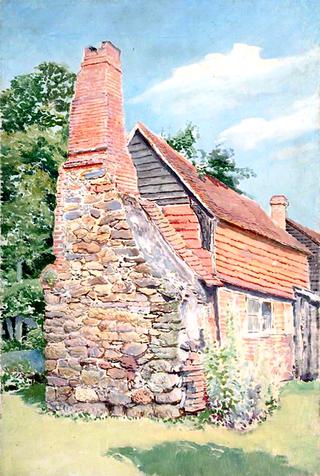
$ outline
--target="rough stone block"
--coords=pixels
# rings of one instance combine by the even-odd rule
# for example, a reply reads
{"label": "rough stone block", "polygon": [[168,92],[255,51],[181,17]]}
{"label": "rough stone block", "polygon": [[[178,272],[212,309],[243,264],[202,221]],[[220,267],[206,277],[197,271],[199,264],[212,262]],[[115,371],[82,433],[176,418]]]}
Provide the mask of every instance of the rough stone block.
{"label": "rough stone block", "polygon": [[75,390],[75,397],[78,401],[83,402],[91,402],[98,401],[98,396],[96,392],[92,389],[78,386]]}
{"label": "rough stone block", "polygon": [[126,371],[120,368],[112,368],[107,371],[108,376],[109,376],[114,379],[122,379],[126,377]]}
{"label": "rough stone block", "polygon": [[152,392],[147,388],[138,388],[140,389],[133,390],[132,393],[132,400],[137,404],[141,404],[145,405],[152,402],[154,398],[154,396]]}
{"label": "rough stone block", "polygon": [[165,404],[161,405],[160,404],[158,405],[154,405],[154,415],[158,418],[164,419],[169,418],[176,418],[180,417],[180,411],[177,405],[169,405]]}
{"label": "rough stone block", "polygon": [[64,218],[67,220],[74,220],[81,217],[82,215],[83,214],[79,211],[71,211],[64,214]]}
{"label": "rough stone block", "polygon": [[120,210],[122,208],[122,204],[118,201],[116,200],[112,200],[106,203],[106,209],[112,211]]}
{"label": "rough stone block", "polygon": [[155,394],[155,399],[158,404],[159,403],[163,404],[176,403],[180,402],[182,397],[182,392],[181,388],[176,388],[171,391],[166,393]]}
{"label": "rough stone block", "polygon": [[56,397],[56,393],[54,388],[53,387],[47,386],[46,389],[46,393],[45,398],[47,402],[50,401],[54,401]]}
{"label": "rough stone block", "polygon": [[156,392],[158,393],[170,390],[179,383],[179,376],[175,374],[170,374],[163,372],[159,372],[157,373],[153,373],[147,383],[148,387],[150,388],[152,392]]}
{"label": "rough stone block", "polygon": [[122,348],[124,354],[136,357],[142,354],[147,350],[147,346],[146,344],[134,343],[128,343],[123,346],[123,350]]}
{"label": "rough stone block", "polygon": [[60,342],[60,343],[48,343],[45,349],[45,357],[48,359],[57,359],[65,357],[67,355],[66,350],[64,343]]}
{"label": "rough stone block", "polygon": [[129,395],[125,394],[122,392],[117,392],[116,390],[112,389],[109,391],[108,392],[108,402],[113,405],[126,405],[130,403],[131,401],[131,399]]}
{"label": "rough stone block", "polygon": [[150,417],[154,416],[154,409],[153,405],[149,404],[150,405],[137,405],[133,407],[131,407],[127,409],[127,415],[129,418],[133,418]]}
{"label": "rough stone block", "polygon": [[98,371],[91,370],[87,371],[88,370],[83,370],[81,374],[81,380],[85,385],[92,386],[99,384],[99,382],[102,377],[102,373]]}

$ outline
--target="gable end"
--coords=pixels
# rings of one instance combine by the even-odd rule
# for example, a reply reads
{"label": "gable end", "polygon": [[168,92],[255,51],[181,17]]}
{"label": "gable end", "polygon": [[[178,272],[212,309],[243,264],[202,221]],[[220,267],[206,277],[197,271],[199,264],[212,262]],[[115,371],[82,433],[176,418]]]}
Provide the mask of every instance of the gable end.
{"label": "gable end", "polygon": [[131,140],[128,146],[129,151],[137,171],[138,181],[138,187],[141,197],[154,201],[159,205],[182,204],[189,204],[189,198],[186,190],[181,182],[169,168],[152,149],[139,132],[137,131]]}

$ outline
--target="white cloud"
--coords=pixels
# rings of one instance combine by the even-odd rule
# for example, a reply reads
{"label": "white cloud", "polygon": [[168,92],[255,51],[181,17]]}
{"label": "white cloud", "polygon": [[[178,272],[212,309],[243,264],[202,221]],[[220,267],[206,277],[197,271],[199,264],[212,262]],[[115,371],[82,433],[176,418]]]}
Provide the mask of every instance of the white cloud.
{"label": "white cloud", "polygon": [[305,158],[309,159],[313,159],[315,156],[318,160],[319,152],[319,146],[316,141],[312,141],[304,143],[283,148],[279,150],[274,154],[273,153],[272,159],[279,161],[300,159],[300,160]]}
{"label": "white cloud", "polygon": [[297,138],[308,132],[315,130],[318,126],[319,100],[315,94],[301,100],[295,101],[289,114],[284,115],[268,120],[261,117],[253,117],[242,120],[238,124],[226,129],[219,134],[218,140],[222,142],[226,142],[236,147],[246,150],[253,149],[258,144],[267,140],[283,141]]}
{"label": "white cloud", "polygon": [[204,117],[212,116],[212,111],[216,112],[232,108],[246,99],[254,97],[259,94],[277,92],[285,87],[296,85],[302,77],[305,85],[307,71],[311,68],[311,76],[314,77],[320,62],[320,48],[316,47],[301,55],[264,59],[261,55],[262,51],[259,47],[240,43],[234,45],[231,51],[227,54],[217,53],[210,53],[198,62],[174,69],[169,78],[156,84],[131,100],[133,104],[147,102],[160,113],[165,112],[176,115],[186,115],[194,117],[198,111]]}

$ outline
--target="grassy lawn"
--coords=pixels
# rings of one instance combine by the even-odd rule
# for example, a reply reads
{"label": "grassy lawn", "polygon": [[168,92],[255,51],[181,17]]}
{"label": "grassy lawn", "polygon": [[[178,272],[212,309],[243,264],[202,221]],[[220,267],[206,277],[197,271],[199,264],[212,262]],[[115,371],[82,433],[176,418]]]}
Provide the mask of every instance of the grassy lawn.
{"label": "grassy lawn", "polygon": [[111,418],[89,422],[56,417],[42,413],[37,404],[42,398],[41,386],[36,389],[40,392],[28,391],[23,396],[5,394],[3,398],[1,474],[5,476],[136,476],[140,475],[175,476],[245,476],[281,476],[316,475],[320,462],[317,458],[317,443],[319,439],[319,413],[318,409],[319,383],[293,383],[287,384],[282,393],[282,406],[269,420],[250,432],[244,434],[207,425],[203,430],[193,428],[188,422],[171,424],[144,419],[132,420]]}

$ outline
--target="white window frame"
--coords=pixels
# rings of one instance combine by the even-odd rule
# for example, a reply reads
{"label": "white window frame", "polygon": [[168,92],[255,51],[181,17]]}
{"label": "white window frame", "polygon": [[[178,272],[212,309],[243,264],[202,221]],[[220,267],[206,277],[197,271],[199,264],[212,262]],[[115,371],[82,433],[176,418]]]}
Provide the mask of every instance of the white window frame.
{"label": "white window frame", "polygon": [[[271,333],[273,326],[273,309],[272,302],[266,299],[254,297],[247,297],[247,308],[246,331],[247,336],[256,336],[258,335],[263,336],[268,335]],[[270,313],[269,318],[263,315],[262,309],[265,304],[270,308]],[[252,326],[252,329],[250,329],[250,322],[254,322],[259,325]],[[252,307],[256,306],[256,310],[250,309],[250,305]],[[269,322],[267,326],[265,326],[265,322]]]}

